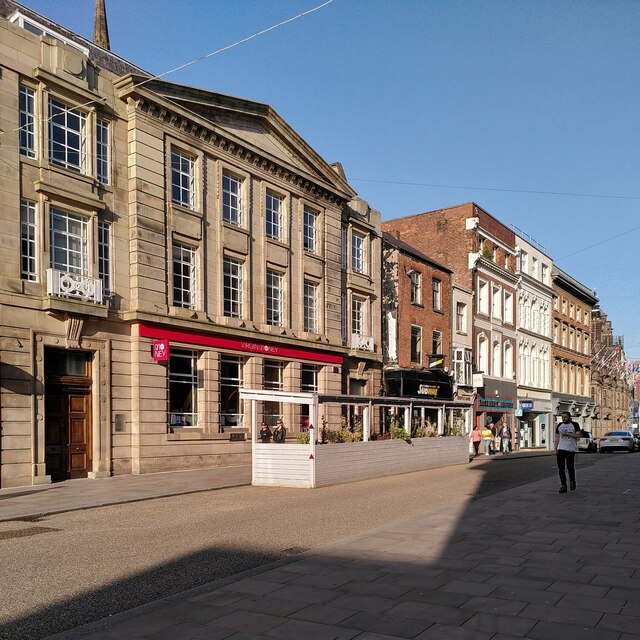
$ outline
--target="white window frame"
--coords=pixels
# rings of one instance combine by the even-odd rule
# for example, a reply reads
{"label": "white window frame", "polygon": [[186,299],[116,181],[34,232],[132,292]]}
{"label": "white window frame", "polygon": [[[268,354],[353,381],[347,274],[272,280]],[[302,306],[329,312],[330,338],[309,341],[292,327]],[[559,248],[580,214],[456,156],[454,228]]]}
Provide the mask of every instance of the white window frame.
{"label": "white window frame", "polygon": [[356,296],[352,296],[351,303],[351,330],[352,334],[361,335],[361,336],[368,335],[367,330],[367,299]]}
{"label": "white window frame", "polygon": [[433,310],[438,311],[442,311],[442,281],[436,278],[432,278],[432,306]]}
{"label": "white window frame", "polygon": [[492,318],[502,320],[502,289],[499,285],[491,284],[491,314]]}
{"label": "white window frame", "polygon": [[40,35],[60,41],[81,52],[88,57],[89,55],[89,49],[60,34],[49,29],[31,18],[24,15],[19,11],[15,11],[9,18],[9,22],[16,23],[22,28],[36,35]]}
{"label": "white window frame", "polygon": [[303,287],[303,331],[318,334],[319,332],[319,285],[316,283],[305,279]]}
{"label": "white window frame", "polygon": [[465,335],[467,334],[467,305],[462,302],[456,302],[456,332]]}
{"label": "white window frame", "polygon": [[98,277],[102,280],[103,296],[109,297],[112,291],[112,249],[111,226],[108,222],[102,221],[98,221]]}
{"label": "white window frame", "polygon": [[352,271],[363,274],[366,274],[366,242],[367,236],[352,229],[351,238],[351,263]]}
{"label": "white window frame", "polygon": [[274,326],[284,326],[284,274],[272,269],[267,269],[266,274],[266,324]]}
{"label": "white window frame", "polygon": [[511,343],[505,342],[503,346],[503,377],[510,379],[514,378],[513,377],[514,371],[513,351]]}
{"label": "white window frame", "polygon": [[511,292],[504,290],[504,322],[506,323],[513,324],[513,314],[514,310],[513,299],[513,295]]}
{"label": "white window frame", "polygon": [[467,386],[471,385],[472,379],[472,352],[468,349],[459,348],[453,350],[453,359],[452,363],[454,376],[454,382],[460,385]]}
{"label": "white window frame", "polygon": [[267,190],[265,196],[265,232],[267,237],[279,241],[283,241],[284,225],[284,215],[285,197],[271,190]]}
{"label": "white window frame", "polygon": [[[50,207],[50,248],[51,268],[64,272],[77,274],[85,277],[89,275],[88,232],[88,218],[59,209]],[[59,259],[60,254],[67,255],[63,261]],[[73,256],[78,258],[75,262],[69,258]]]}
{"label": "white window frame", "polygon": [[34,90],[21,84],[19,90],[19,127],[20,153],[26,157],[31,158],[36,158],[36,95]]}
{"label": "white window frame", "polygon": [[28,200],[21,199],[20,217],[21,265],[21,279],[27,281],[38,282],[38,270],[39,266],[38,261],[37,208],[36,203]]}
{"label": "white window frame", "polygon": [[315,255],[318,251],[318,227],[319,213],[304,205],[303,210],[303,246],[304,250]]}
{"label": "white window frame", "polygon": [[[86,175],[88,171],[87,160],[87,114],[79,109],[70,106],[50,95],[48,102],[49,130],[49,152],[48,157],[50,163]],[[77,163],[73,156],[77,155]],[[64,141],[56,140],[61,137]]]}
{"label": "white window frame", "polygon": [[419,271],[412,270],[408,274],[410,282],[410,300],[411,304],[416,305],[421,305],[421,283],[422,275]]}
{"label": "white window frame", "polygon": [[101,118],[96,118],[96,178],[101,184],[110,185],[110,122]]}
{"label": "white window frame", "polygon": [[[173,241],[172,246],[172,300],[173,306],[192,309],[196,309],[197,293],[197,249],[178,241]],[[177,287],[176,279],[181,280]]]}
{"label": "white window frame", "polygon": [[489,350],[488,352],[489,340],[484,334],[478,335],[478,370],[488,375],[489,373]]}
{"label": "white window frame", "polygon": [[196,207],[196,157],[172,145],[170,153],[171,195],[171,202],[194,211]]}
{"label": "white window frame", "polygon": [[502,362],[503,358],[501,345],[499,341],[495,341],[492,347],[492,364],[492,375],[495,377],[502,377]]}
{"label": "white window frame", "polygon": [[243,212],[243,194],[244,180],[240,177],[224,169],[222,175],[222,221],[242,228],[244,219]]}
{"label": "white window frame", "polygon": [[[432,330],[432,355],[443,355],[444,348],[443,341],[443,332],[439,330]],[[435,349],[437,345],[439,345],[439,349]]]}
{"label": "white window frame", "polygon": [[244,312],[243,308],[244,294],[244,266],[243,262],[229,256],[224,256],[223,261],[223,316],[229,317],[242,318]]}
{"label": "white window frame", "polygon": [[489,316],[489,282],[478,278],[478,312]]}

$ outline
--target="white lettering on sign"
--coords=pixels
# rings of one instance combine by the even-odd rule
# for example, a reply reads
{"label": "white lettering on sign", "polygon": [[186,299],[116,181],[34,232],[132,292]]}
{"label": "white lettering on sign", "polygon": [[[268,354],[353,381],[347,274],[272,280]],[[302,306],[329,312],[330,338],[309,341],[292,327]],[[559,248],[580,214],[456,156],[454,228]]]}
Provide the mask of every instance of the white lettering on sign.
{"label": "white lettering on sign", "polygon": [[263,345],[255,343],[245,342],[241,342],[241,348],[249,351],[253,351],[266,353],[277,354],[280,348],[270,345]]}

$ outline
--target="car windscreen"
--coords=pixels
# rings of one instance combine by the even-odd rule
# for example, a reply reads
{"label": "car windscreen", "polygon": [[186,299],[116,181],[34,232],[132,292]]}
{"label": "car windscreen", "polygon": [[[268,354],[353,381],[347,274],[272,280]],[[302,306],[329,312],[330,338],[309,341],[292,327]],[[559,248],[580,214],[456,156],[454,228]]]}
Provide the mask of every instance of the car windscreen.
{"label": "car windscreen", "polygon": [[621,431],[611,431],[613,432],[606,433],[605,436],[628,436],[630,435],[629,432]]}

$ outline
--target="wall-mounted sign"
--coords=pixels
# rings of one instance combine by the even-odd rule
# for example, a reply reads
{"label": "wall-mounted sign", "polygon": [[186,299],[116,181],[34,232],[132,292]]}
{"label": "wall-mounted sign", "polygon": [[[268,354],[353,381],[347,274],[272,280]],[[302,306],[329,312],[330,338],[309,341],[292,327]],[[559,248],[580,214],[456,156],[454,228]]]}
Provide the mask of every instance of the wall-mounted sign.
{"label": "wall-mounted sign", "polygon": [[170,351],[169,346],[169,339],[161,339],[159,340],[154,340],[153,342],[152,353],[154,361],[159,362],[165,362],[169,360]]}
{"label": "wall-mounted sign", "polygon": [[513,410],[514,406],[513,399],[509,398],[491,397],[485,397],[479,396],[478,409],[482,411],[503,411],[507,412]]}
{"label": "wall-mounted sign", "polygon": [[534,402],[532,401],[521,401],[520,404],[520,408],[524,411],[532,411],[534,406]]}
{"label": "wall-mounted sign", "polygon": [[438,396],[438,387],[436,386],[421,384],[418,388],[418,395]]}

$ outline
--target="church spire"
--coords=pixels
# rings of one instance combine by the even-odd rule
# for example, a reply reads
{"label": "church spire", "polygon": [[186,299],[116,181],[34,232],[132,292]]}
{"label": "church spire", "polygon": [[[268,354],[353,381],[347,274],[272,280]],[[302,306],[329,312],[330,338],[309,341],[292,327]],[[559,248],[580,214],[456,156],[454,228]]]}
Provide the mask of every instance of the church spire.
{"label": "church spire", "polygon": [[105,49],[110,50],[110,46],[106,14],[105,5],[105,0],[96,0],[95,7],[94,32],[93,39],[95,44]]}

